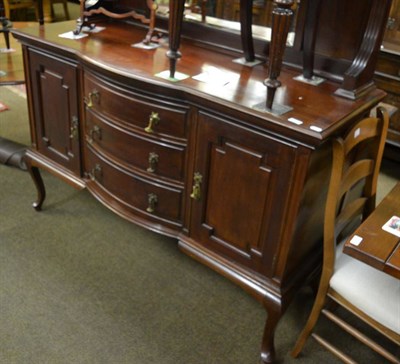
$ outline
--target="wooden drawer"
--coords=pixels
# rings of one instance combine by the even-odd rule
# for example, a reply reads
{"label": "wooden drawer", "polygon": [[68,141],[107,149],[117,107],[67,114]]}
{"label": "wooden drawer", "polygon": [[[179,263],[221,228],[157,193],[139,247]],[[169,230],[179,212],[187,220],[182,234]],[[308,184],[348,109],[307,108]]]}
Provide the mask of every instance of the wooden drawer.
{"label": "wooden drawer", "polygon": [[158,138],[152,138],[142,134],[136,134],[131,130],[120,127],[114,124],[89,110],[86,114],[85,134],[87,143],[107,154],[119,164],[123,164],[128,169],[137,168],[144,172],[153,176],[170,179],[174,181],[183,182],[185,173],[185,157],[186,145],[161,142]]}
{"label": "wooden drawer", "polygon": [[86,174],[96,185],[109,195],[111,206],[113,200],[122,205],[134,214],[143,216],[147,219],[156,220],[160,223],[168,223],[177,226],[181,226],[182,219],[183,191],[182,189],[153,182],[136,175],[111,164],[108,160],[96,152],[91,147],[85,148]]}
{"label": "wooden drawer", "polygon": [[[187,134],[186,125],[186,117],[187,109],[178,104],[167,103],[144,97],[110,83],[104,81],[91,75],[86,75],[84,83],[85,104],[87,108],[90,108],[103,115],[114,120],[122,125],[130,125],[150,134],[161,136],[163,135],[175,138],[186,139]],[[152,128],[148,128],[152,114],[154,116]]]}

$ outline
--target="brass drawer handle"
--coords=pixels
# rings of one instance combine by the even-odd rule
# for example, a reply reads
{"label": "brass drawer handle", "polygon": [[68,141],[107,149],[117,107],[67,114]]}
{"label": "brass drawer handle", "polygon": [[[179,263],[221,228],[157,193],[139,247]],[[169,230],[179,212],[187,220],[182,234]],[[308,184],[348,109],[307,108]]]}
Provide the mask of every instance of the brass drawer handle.
{"label": "brass drawer handle", "polygon": [[150,153],[149,154],[149,159],[148,157],[149,166],[147,169],[148,172],[153,173],[156,171],[157,163],[158,165],[159,157],[157,153],[152,152]]}
{"label": "brass drawer handle", "polygon": [[94,167],[92,169],[90,173],[89,171],[89,176],[92,181],[96,181],[98,177],[98,175],[100,175],[102,171],[101,165],[96,163]]}
{"label": "brass drawer handle", "polygon": [[152,193],[151,192],[148,196],[148,206],[146,210],[146,211],[150,213],[154,213],[155,211],[156,206],[158,202],[158,198],[156,194]]}
{"label": "brass drawer handle", "polygon": [[78,135],[79,121],[77,116],[73,116],[72,118],[70,130],[70,136],[69,134],[70,139],[73,139],[77,137]]}
{"label": "brass drawer handle", "polygon": [[157,112],[151,112],[151,114],[149,118],[149,122],[147,127],[143,130],[148,133],[154,133],[154,127],[160,122],[160,118]]}
{"label": "brass drawer handle", "polygon": [[194,182],[191,195],[189,196],[195,200],[199,201],[201,198],[201,186],[203,177],[202,176],[199,172],[195,172],[194,175]]}
{"label": "brass drawer handle", "polygon": [[96,125],[89,131],[89,136],[88,141],[91,145],[93,142],[96,134],[98,136],[98,140],[101,140],[102,138],[102,132],[100,127]]}
{"label": "brass drawer handle", "polygon": [[94,89],[93,91],[89,93],[88,98],[85,98],[84,101],[88,108],[92,108],[93,106],[93,101],[99,99],[99,93],[98,91]]}

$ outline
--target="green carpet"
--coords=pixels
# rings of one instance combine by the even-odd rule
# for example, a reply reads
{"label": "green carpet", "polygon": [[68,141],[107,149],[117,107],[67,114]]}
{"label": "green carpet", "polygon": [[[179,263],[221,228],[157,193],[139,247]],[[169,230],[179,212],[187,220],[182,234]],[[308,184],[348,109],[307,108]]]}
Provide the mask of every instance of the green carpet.
{"label": "green carpet", "polygon": [[[36,192],[28,174],[16,168],[0,165],[0,364],[156,364],[258,364],[260,343],[266,315],[260,304],[227,280],[181,253],[177,248],[176,241],[145,230],[120,218],[99,203],[86,191],[77,191],[47,173],[43,173],[47,194],[42,213],[35,212],[31,205]],[[276,346],[279,363],[338,363],[335,359],[312,340],[308,342],[301,358],[292,360],[289,353],[313,303],[311,291],[304,288],[296,297],[277,329]],[[10,104],[10,110],[0,113],[0,135],[22,142],[28,139],[26,100],[0,87],[0,100]],[[360,363],[381,363],[377,356],[336,328],[321,321],[319,329],[331,336],[341,345],[356,353]],[[399,177],[382,175],[387,187]],[[389,165],[389,172],[398,171],[398,166]]]}

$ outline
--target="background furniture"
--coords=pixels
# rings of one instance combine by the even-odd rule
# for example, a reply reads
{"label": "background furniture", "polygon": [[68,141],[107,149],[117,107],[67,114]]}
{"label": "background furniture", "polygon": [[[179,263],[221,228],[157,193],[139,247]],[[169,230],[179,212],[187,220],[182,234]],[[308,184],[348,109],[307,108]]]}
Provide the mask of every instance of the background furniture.
{"label": "background furniture", "polygon": [[10,49],[10,28],[12,27],[12,23],[10,21],[6,16],[5,18],[5,12],[4,5],[3,1],[0,1],[0,24],[1,28],[0,29],[0,33],[3,33],[5,41],[6,47],[8,49]]}
{"label": "background furniture", "polygon": [[[400,237],[397,236],[383,230],[382,227],[391,217],[400,215],[400,182],[388,194],[371,214],[351,236],[347,240],[344,246],[344,253],[345,253],[377,269],[385,272],[399,279],[400,279]],[[363,239],[359,245],[355,245],[350,242],[355,235]]]}
{"label": "background furniture", "polygon": [[[310,334],[319,343],[344,362],[349,363],[355,362],[348,354],[332,345],[329,341],[316,332],[315,327],[321,313],[330,320],[393,363],[399,363],[396,354],[386,350],[364,335],[350,324],[348,319],[341,318],[336,311],[336,305],[329,305],[331,299],[364,321],[398,345],[400,345],[400,324],[398,317],[399,280],[343,254],[343,242],[340,243],[354,227],[354,223],[359,224],[359,219],[363,220],[374,211],[377,182],[388,125],[388,115],[383,115],[379,109],[377,118],[366,118],[355,125],[343,139],[339,138],[333,141],[333,163],[324,216],[324,254],[322,270],[318,291],[312,311],[304,328],[300,334],[292,353],[294,357],[298,356]],[[362,193],[354,198],[354,191],[361,187]],[[375,246],[381,243],[375,240]],[[372,141],[368,146],[367,140]],[[375,232],[375,239],[379,236]]]}
{"label": "background furniture", "polygon": [[[327,81],[318,88],[292,79],[300,73],[298,68],[284,68],[281,73],[283,87],[277,91],[277,99],[293,106],[293,110],[282,117],[255,110],[252,106],[265,100],[265,66],[251,68],[230,62],[241,53],[226,47],[233,40],[240,45],[240,35],[212,30],[202,24],[182,23],[179,11],[183,9],[183,2],[173,2],[171,10],[170,49],[162,47],[149,51],[130,46],[143,40],[146,29],[133,21],[98,21],[107,29],[78,40],[62,39],[58,35],[74,29],[74,22],[50,24],[41,29],[15,30],[14,35],[22,43],[27,73],[27,84],[33,147],[27,153],[27,163],[38,189],[37,209],[41,208],[46,195],[39,171],[44,168],[77,188],[87,188],[100,201],[124,218],[150,229],[177,238],[183,251],[227,277],[247,291],[263,304],[268,312],[261,353],[263,362],[272,362],[274,355],[274,331],[291,298],[308,277],[316,272],[320,262],[323,210],[330,171],[330,139],[342,134],[356,122],[366,116],[384,98],[384,93],[369,86],[353,100],[334,95],[340,85],[335,74],[340,72],[343,58],[338,59]],[[211,69],[219,72],[212,82],[200,82],[189,77],[176,84],[157,75],[170,69],[172,61],[182,73],[192,76]],[[373,76],[373,59],[368,61],[361,81],[369,83]],[[115,11],[125,9],[135,2],[111,1],[108,9]],[[353,20],[354,28],[345,29],[359,40],[365,29]],[[202,36],[215,32],[214,43],[203,43]],[[383,28],[375,27],[374,39],[377,43]],[[158,19],[160,28],[164,26],[163,19]],[[225,78],[230,82],[214,83]],[[347,68],[354,60],[346,61]]]}
{"label": "background furniture", "polygon": [[392,107],[392,112],[390,120],[385,156],[394,160],[400,161],[400,0],[393,0],[391,9],[383,43],[380,53],[377,66],[375,80],[378,87],[384,90],[388,94],[384,101],[389,107]]}
{"label": "background furniture", "polygon": [[3,0],[5,12],[5,17],[11,20],[13,20],[12,14],[11,14],[13,10],[29,9],[34,8],[35,10],[36,18],[38,18],[38,14],[37,3],[36,1],[26,0]]}
{"label": "background furniture", "polygon": [[52,18],[54,18],[54,5],[57,4],[61,4],[63,8],[64,14],[64,20],[69,20],[70,18],[68,7],[68,1],[66,0],[51,0],[51,6],[52,14]]}
{"label": "background furniture", "polygon": [[[19,28],[25,28],[30,26],[37,27],[37,22],[8,22],[9,27],[5,28],[10,32],[10,48],[16,51],[4,53],[0,53],[0,69],[5,73],[0,76],[0,85],[6,85],[21,84],[25,82],[24,66],[23,62],[22,51],[21,47],[12,35],[12,29]],[[5,42],[0,44],[0,48],[6,46],[7,46]]]}

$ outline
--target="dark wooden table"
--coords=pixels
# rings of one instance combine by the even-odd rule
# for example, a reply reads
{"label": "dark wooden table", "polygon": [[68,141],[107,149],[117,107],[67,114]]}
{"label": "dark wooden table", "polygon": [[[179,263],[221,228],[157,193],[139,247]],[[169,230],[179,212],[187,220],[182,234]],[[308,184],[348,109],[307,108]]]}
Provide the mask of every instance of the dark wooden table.
{"label": "dark wooden table", "polygon": [[[400,217],[400,181],[382,201],[368,218],[364,221],[350,238],[346,241],[343,252],[375,268],[385,272],[396,278],[400,279],[400,237],[381,228],[394,216]],[[353,243],[361,238],[363,238],[358,246]]]}

